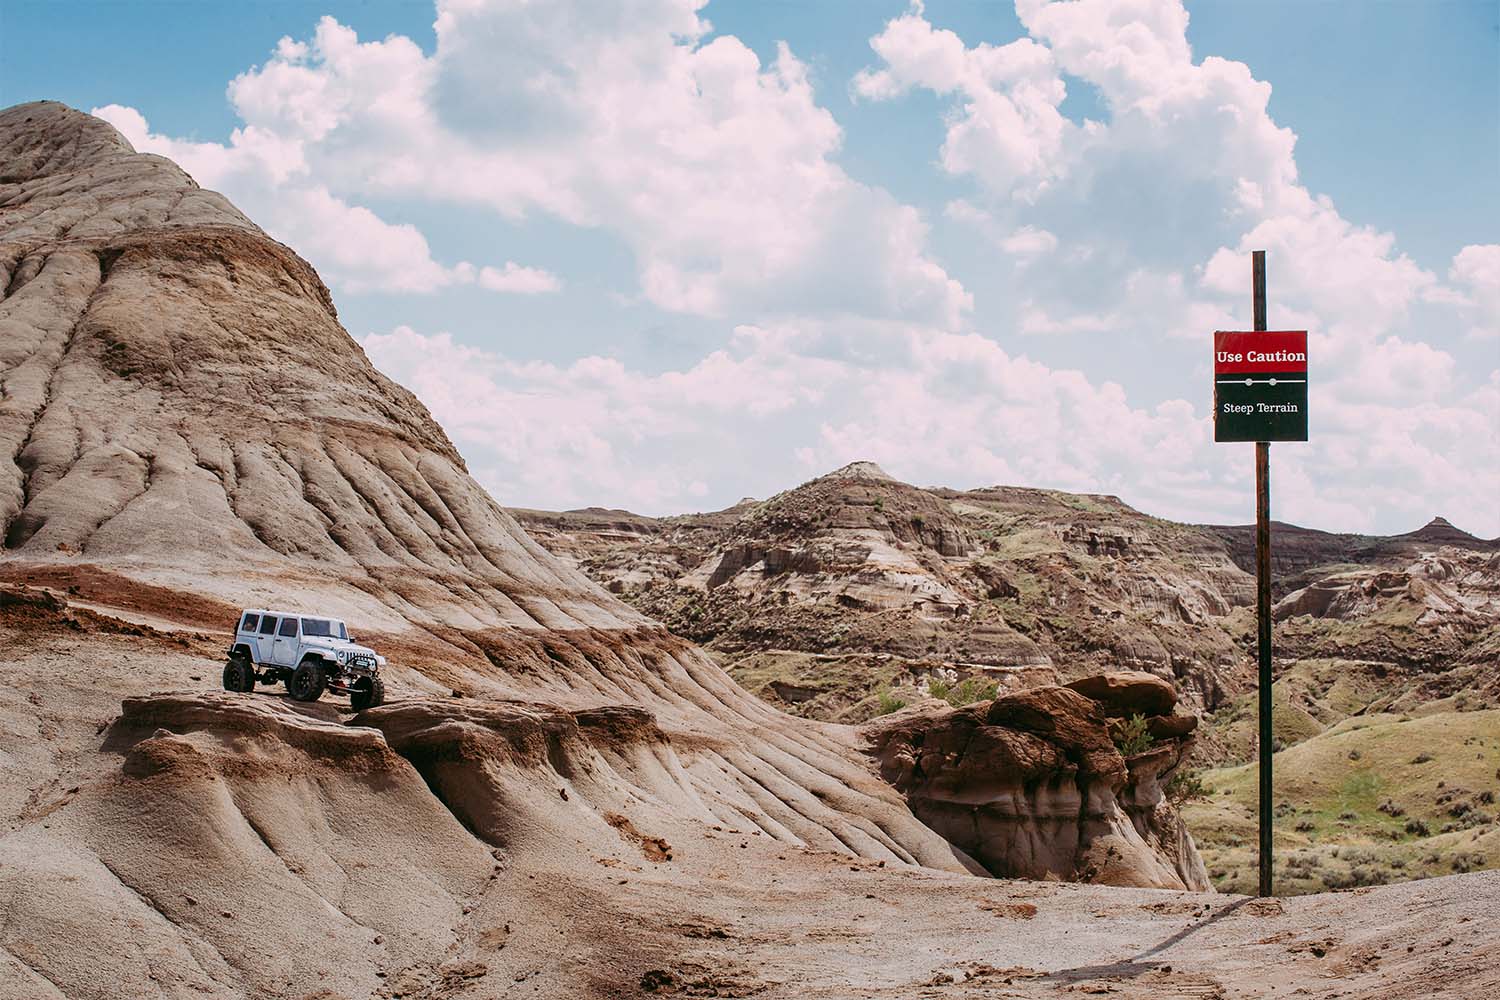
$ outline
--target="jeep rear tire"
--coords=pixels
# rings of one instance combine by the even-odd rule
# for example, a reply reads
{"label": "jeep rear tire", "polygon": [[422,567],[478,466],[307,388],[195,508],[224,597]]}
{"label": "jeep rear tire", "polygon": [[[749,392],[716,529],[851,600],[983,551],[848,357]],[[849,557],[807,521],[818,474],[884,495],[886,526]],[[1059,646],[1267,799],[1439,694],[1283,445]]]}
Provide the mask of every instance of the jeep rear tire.
{"label": "jeep rear tire", "polygon": [[350,697],[351,708],[358,712],[370,708],[379,707],[384,702],[384,689],[383,680],[378,677],[361,677],[355,681],[352,687]]}
{"label": "jeep rear tire", "polygon": [[255,672],[243,655],[235,655],[228,660],[223,671],[223,686],[225,690],[234,692],[247,693],[252,691],[255,683]]}
{"label": "jeep rear tire", "polygon": [[318,700],[325,688],[325,677],[322,665],[314,660],[310,659],[302,662],[295,670],[288,682],[288,690],[293,698],[300,701],[310,702]]}

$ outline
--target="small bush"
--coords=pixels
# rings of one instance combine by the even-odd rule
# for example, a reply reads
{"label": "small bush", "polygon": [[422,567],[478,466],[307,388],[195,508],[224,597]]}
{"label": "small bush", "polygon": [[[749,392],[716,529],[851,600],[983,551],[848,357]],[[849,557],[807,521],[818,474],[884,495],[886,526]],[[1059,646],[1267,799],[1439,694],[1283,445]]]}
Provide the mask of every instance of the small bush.
{"label": "small bush", "polygon": [[893,713],[905,707],[906,701],[896,696],[885,686],[876,691],[877,703],[877,715],[884,715]]}
{"label": "small bush", "polygon": [[1150,733],[1145,717],[1137,713],[1111,729],[1114,741],[1120,753],[1127,758],[1144,752],[1153,745],[1154,739]]}
{"label": "small bush", "polygon": [[878,512],[884,512],[884,501],[883,497],[877,497],[874,502],[874,509]]}
{"label": "small bush", "polygon": [[1199,800],[1209,800],[1211,793],[1204,784],[1201,770],[1179,770],[1170,780],[1166,789],[1166,796],[1169,802],[1179,807],[1188,802]]}
{"label": "small bush", "polygon": [[1430,830],[1426,823],[1419,819],[1409,819],[1405,825],[1404,829],[1406,833],[1422,837],[1426,837],[1430,835]]}
{"label": "small bush", "polygon": [[1313,832],[1316,828],[1316,824],[1310,820],[1301,820],[1295,826],[1296,832]]}
{"label": "small bush", "polygon": [[1388,799],[1382,802],[1377,808],[1379,812],[1384,813],[1392,817],[1398,817],[1405,814],[1404,808],[1396,804],[1392,800]]}
{"label": "small bush", "polygon": [[1421,764],[1433,761],[1433,758],[1430,754],[1424,753],[1420,753],[1410,761],[1413,764]]}
{"label": "small bush", "polygon": [[1356,749],[1351,749],[1348,753],[1348,759],[1352,761],[1357,761],[1362,758],[1362,754],[1360,750]]}
{"label": "small bush", "polygon": [[961,681],[941,696],[955,707],[962,707],[977,702],[994,700],[998,693],[998,683],[980,676],[971,676]]}

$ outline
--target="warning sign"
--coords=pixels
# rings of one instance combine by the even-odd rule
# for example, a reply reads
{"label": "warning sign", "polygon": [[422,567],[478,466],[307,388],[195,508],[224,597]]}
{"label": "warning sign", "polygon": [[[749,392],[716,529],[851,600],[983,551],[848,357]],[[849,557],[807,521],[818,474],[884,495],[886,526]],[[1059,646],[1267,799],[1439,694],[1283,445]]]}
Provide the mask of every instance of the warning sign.
{"label": "warning sign", "polygon": [[1308,437],[1307,401],[1308,397],[1307,331],[1275,331],[1233,332],[1219,331],[1214,334],[1214,419],[1216,442],[1306,441]]}

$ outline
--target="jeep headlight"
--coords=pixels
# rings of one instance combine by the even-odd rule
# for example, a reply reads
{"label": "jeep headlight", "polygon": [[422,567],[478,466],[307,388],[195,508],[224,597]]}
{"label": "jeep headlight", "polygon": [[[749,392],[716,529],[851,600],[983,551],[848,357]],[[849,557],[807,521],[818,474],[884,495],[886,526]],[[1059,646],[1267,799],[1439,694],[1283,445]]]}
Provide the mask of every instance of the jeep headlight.
{"label": "jeep headlight", "polygon": [[339,663],[343,663],[346,658],[346,652],[343,650],[336,650],[336,657]]}

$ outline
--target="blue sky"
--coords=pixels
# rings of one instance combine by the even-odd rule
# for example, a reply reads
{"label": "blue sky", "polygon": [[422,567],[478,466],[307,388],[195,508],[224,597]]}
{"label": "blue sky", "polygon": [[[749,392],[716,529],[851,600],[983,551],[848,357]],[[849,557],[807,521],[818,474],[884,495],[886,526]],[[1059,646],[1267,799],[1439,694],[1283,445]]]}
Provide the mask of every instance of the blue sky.
{"label": "blue sky", "polygon": [[1244,325],[1249,246],[1270,248],[1272,325],[1308,327],[1314,350],[1313,443],[1278,449],[1278,516],[1332,529],[1402,531],[1439,512],[1480,533],[1499,534],[1500,291],[1500,4],[1453,2],[1190,3],[1185,21],[1175,0],[1092,0],[1071,11],[1022,3],[755,2],[643,0],[629,9],[556,3],[545,16],[496,3],[454,11],[443,36],[430,3],[10,3],[0,9],[0,104],[47,97],[103,114],[141,147],[172,156],[314,262],[333,288],[343,321],[381,367],[421,395],[501,502],[533,506],[616,505],[657,513],[710,508],[770,493],[855,458],[875,458],[904,480],[967,487],[1003,481],[1118,494],[1150,512],[1202,521],[1248,519],[1247,452],[1209,442],[1207,339],[1215,325]]}

